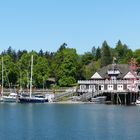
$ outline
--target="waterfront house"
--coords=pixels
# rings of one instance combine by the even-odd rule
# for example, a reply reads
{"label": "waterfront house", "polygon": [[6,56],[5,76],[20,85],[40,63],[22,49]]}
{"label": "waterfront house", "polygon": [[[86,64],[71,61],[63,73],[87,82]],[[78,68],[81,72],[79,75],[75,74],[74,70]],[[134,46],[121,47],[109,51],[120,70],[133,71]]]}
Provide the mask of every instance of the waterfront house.
{"label": "waterfront house", "polygon": [[[93,74],[89,80],[80,80],[78,81],[79,87],[78,92],[82,94],[85,93],[92,93],[93,96],[95,92],[96,93],[95,95],[105,94],[106,92],[106,95],[110,94],[110,96],[117,94],[119,98],[119,94],[123,94],[125,95],[133,93],[138,93],[139,89],[139,78],[136,71],[136,65],[133,64],[133,63],[129,65],[127,64],[116,64],[114,63],[107,66],[103,67]],[[136,100],[136,97],[135,98]]]}

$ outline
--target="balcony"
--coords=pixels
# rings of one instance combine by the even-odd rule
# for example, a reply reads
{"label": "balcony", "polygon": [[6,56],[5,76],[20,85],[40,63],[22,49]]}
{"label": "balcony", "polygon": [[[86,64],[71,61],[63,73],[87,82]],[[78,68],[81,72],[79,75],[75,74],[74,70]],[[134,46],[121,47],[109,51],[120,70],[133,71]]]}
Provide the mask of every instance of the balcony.
{"label": "balcony", "polygon": [[117,70],[108,70],[108,74],[116,75],[121,73]]}

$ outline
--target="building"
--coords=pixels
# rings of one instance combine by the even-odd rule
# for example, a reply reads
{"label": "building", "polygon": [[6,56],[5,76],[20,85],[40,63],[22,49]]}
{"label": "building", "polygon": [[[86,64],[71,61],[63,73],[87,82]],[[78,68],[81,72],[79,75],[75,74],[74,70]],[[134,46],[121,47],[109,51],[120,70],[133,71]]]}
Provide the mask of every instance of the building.
{"label": "building", "polygon": [[78,81],[79,87],[78,92],[83,93],[92,93],[93,96],[101,95],[103,94],[107,96],[110,96],[110,101],[112,97],[116,96],[118,97],[115,97],[116,102],[124,102],[126,103],[131,101],[123,101],[122,97],[120,96],[125,95],[125,100],[130,97],[126,97],[129,96],[131,96],[131,94],[135,95],[135,99],[132,100],[136,100],[137,96],[137,95],[139,92],[139,77],[137,74],[136,69],[136,65],[133,63],[129,64],[131,65],[125,64],[116,64],[114,63],[102,68],[93,74],[89,80],[80,80]]}

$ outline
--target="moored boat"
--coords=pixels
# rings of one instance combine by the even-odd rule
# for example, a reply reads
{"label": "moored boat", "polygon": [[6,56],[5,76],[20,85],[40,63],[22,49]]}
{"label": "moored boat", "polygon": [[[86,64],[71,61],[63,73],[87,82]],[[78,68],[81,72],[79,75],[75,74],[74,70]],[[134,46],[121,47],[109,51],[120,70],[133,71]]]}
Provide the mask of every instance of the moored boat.
{"label": "moored boat", "polygon": [[105,103],[107,97],[105,96],[99,96],[97,97],[91,98],[91,101],[97,103]]}
{"label": "moored boat", "polygon": [[3,102],[17,102],[18,101],[18,97],[17,93],[11,93],[7,96],[3,96]]}
{"label": "moored boat", "polygon": [[140,105],[140,99],[139,97],[136,101],[136,105]]}
{"label": "moored boat", "polygon": [[30,84],[30,91],[29,96],[22,96],[22,94],[19,98],[19,102],[22,103],[44,103],[48,101],[49,100],[44,99],[46,98],[42,96],[39,96],[35,95],[37,96],[32,96],[32,78],[33,64],[33,54],[31,57],[31,71]]}
{"label": "moored boat", "polygon": [[48,101],[44,99],[46,98],[40,97],[34,97],[36,96],[28,97],[21,97],[23,96],[19,97],[20,104],[21,103],[43,103]]}
{"label": "moored boat", "polygon": [[53,102],[54,96],[54,94],[51,94],[47,93],[46,95],[45,93],[45,98],[46,102]]}
{"label": "moored boat", "polygon": [[3,97],[1,95],[0,100],[0,102],[3,102]]}

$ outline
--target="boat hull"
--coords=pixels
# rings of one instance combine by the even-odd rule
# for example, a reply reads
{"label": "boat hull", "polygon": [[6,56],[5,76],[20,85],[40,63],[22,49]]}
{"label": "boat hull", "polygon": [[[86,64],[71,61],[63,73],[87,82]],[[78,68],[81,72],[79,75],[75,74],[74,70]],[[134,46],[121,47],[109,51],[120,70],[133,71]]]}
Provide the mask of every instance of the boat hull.
{"label": "boat hull", "polygon": [[106,99],[106,96],[100,96],[98,97],[92,98],[91,101],[97,103],[105,103]]}
{"label": "boat hull", "polygon": [[3,97],[3,102],[17,102],[17,98],[13,98]]}
{"label": "boat hull", "polygon": [[140,105],[140,100],[137,99],[136,102],[137,105]]}
{"label": "boat hull", "polygon": [[9,96],[3,96],[2,99],[3,97],[3,102],[17,102],[18,100],[18,95],[15,93],[10,93]]}
{"label": "boat hull", "polygon": [[28,97],[20,97],[19,100],[20,103],[43,103],[48,102],[48,100],[41,98],[34,98],[30,97],[32,98]]}
{"label": "boat hull", "polygon": [[0,102],[3,102],[3,97],[0,97]]}

